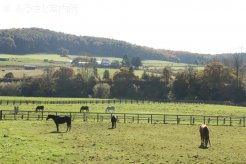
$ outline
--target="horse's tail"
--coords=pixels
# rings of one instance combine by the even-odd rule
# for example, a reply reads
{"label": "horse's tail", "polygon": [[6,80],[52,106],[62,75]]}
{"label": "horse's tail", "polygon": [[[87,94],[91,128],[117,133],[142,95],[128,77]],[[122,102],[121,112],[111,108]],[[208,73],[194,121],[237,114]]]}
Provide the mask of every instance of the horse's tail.
{"label": "horse's tail", "polygon": [[210,146],[211,148],[211,144],[209,134],[209,129],[207,127],[207,138]]}

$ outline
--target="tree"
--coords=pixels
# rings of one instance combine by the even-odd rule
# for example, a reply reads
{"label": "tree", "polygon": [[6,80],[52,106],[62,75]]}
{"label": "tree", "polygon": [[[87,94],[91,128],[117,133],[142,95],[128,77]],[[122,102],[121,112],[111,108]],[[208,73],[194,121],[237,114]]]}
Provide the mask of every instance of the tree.
{"label": "tree", "polygon": [[14,78],[14,74],[12,72],[8,72],[10,73],[6,73],[4,76],[5,81],[6,80],[10,80]]}
{"label": "tree", "polygon": [[237,80],[237,88],[239,84],[239,72],[243,62],[242,58],[242,54],[238,53],[237,53],[233,55],[233,67],[235,68]]}
{"label": "tree", "polygon": [[121,63],[123,67],[130,67],[131,63],[130,65],[130,61],[127,55],[124,55]]}
{"label": "tree", "polygon": [[73,94],[71,89],[72,83],[72,78],[74,74],[74,70],[70,68],[66,67],[61,67],[59,70],[55,71],[54,75],[53,75],[55,78],[56,87],[55,85],[55,91],[57,95],[57,96],[66,97],[71,96],[69,95]]}
{"label": "tree", "polygon": [[103,98],[109,98],[111,93],[110,94],[110,89],[111,89],[110,85],[106,83],[99,83],[101,84],[96,84],[93,88],[94,97]]}
{"label": "tree", "polygon": [[113,95],[117,97],[127,97],[131,98],[135,96],[136,94],[136,89],[134,83],[134,82],[137,78],[134,74],[134,73],[129,70],[129,68],[124,67],[120,69],[120,71],[115,72],[113,76],[113,80],[112,91]]}
{"label": "tree", "polygon": [[72,68],[66,67],[60,67],[60,69],[56,71],[55,71],[53,76],[57,78],[64,78],[64,79],[72,77],[74,74],[74,70]]}
{"label": "tree", "polygon": [[173,83],[172,91],[176,98],[179,99],[185,99],[186,95],[187,97],[187,92],[188,86],[187,77],[185,73],[183,72],[177,74],[174,82]]}
{"label": "tree", "polygon": [[165,67],[164,69],[163,67],[162,73],[162,77],[166,83],[169,83],[169,81],[171,77],[171,68],[169,67]]}
{"label": "tree", "polygon": [[58,50],[58,54],[63,57],[67,57],[65,56],[69,55],[69,50],[65,48],[59,48]]}
{"label": "tree", "polygon": [[135,67],[137,68],[142,65],[142,63],[140,57],[133,57],[131,60],[131,64]]}
{"label": "tree", "polygon": [[107,79],[105,80],[110,79],[110,75],[109,70],[105,70],[103,74],[103,79]]}

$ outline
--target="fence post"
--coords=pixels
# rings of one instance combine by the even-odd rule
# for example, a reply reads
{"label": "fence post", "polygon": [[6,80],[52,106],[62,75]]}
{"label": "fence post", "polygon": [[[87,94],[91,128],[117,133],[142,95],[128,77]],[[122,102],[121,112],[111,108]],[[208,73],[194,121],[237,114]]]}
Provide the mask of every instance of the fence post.
{"label": "fence post", "polygon": [[218,125],[218,115],[217,117],[217,127]]}
{"label": "fence post", "polygon": [[2,110],[0,110],[0,120],[2,120]]}
{"label": "fence post", "polygon": [[243,117],[243,125],[245,128],[245,117]]}
{"label": "fence post", "polygon": [[181,123],[180,122],[180,119],[177,114],[177,124]]}
{"label": "fence post", "polygon": [[139,124],[139,113],[137,118],[138,118],[137,124],[138,122]]}
{"label": "fence post", "polygon": [[230,116],[230,126],[232,126],[232,120]]}
{"label": "fence post", "polygon": [[152,113],[151,115],[151,125],[152,123]]}
{"label": "fence post", "polygon": [[163,119],[165,125],[166,121],[166,116],[164,114],[164,121]]}
{"label": "fence post", "polygon": [[204,116],[204,121],[203,121],[205,125],[206,122],[205,118],[206,120],[206,116]]}
{"label": "fence post", "polygon": [[27,116],[27,120],[29,120],[29,112],[28,110]]}
{"label": "fence post", "polygon": [[85,112],[83,112],[83,120],[85,123]]}
{"label": "fence post", "polygon": [[126,123],[126,114],[124,114],[124,123]]}

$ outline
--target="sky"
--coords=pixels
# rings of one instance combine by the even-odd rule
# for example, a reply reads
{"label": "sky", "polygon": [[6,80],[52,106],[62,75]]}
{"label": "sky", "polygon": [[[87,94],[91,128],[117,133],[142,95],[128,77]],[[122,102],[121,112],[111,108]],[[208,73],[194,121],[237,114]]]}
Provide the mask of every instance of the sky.
{"label": "sky", "polygon": [[200,53],[216,54],[221,53],[246,52],[246,0],[54,0],[50,1],[24,0],[19,1],[13,0],[2,0],[0,3],[0,29],[37,27],[65,33],[86,36],[91,36],[109,38],[129,42],[138,45],[160,49],[179,50]]}

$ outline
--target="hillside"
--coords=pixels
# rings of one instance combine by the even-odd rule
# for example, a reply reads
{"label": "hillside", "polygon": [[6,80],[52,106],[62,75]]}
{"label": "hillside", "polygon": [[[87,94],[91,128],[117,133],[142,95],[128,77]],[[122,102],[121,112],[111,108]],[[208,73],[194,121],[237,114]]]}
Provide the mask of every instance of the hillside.
{"label": "hillside", "polygon": [[121,41],[111,39],[95,37],[83,36],[79,36],[56,32],[44,29],[36,28],[24,28],[20,29],[14,29],[0,30],[0,53],[13,54],[17,54],[46,53],[58,53],[58,49],[67,49],[70,54],[79,55],[84,55],[110,57],[118,57],[122,58],[125,54],[130,57],[137,56],[143,59],[162,60],[178,62],[194,64],[203,64],[207,62],[211,57],[211,55],[207,55],[191,53],[187,52],[166,50],[157,50],[152,48],[140,46]]}

